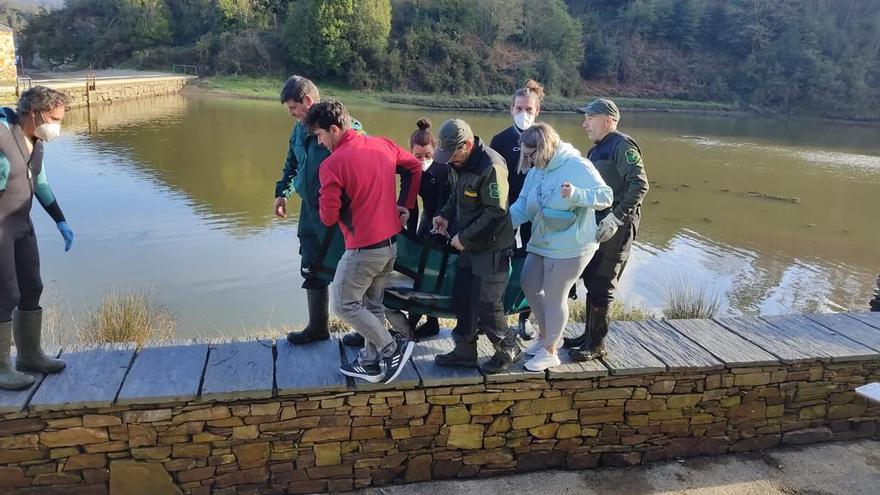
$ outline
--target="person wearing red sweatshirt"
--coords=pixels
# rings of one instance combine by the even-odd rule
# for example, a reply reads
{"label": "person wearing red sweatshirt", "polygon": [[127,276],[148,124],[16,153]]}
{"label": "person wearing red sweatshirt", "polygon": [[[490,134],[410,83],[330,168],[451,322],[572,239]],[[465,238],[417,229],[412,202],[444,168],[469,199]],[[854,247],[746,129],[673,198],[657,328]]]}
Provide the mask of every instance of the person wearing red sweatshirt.
{"label": "person wearing red sweatshirt", "polygon": [[[352,129],[351,118],[341,102],[329,99],[312,106],[305,119],[306,126],[331,153],[324,161],[319,171],[320,184],[319,213],[322,223],[329,226],[339,223],[347,249],[338,264],[331,290],[333,311],[365,339],[365,344],[356,361],[344,364],[339,368],[343,374],[375,383],[382,381],[389,383],[397,378],[411,355],[414,343],[405,337],[392,335],[386,328],[382,302],[385,287],[396,257],[395,237],[406,223],[410,209],[415,207],[422,171],[421,162],[389,139],[365,136]],[[401,176],[400,191],[396,198],[396,174]],[[384,362],[384,373],[379,361]]]}

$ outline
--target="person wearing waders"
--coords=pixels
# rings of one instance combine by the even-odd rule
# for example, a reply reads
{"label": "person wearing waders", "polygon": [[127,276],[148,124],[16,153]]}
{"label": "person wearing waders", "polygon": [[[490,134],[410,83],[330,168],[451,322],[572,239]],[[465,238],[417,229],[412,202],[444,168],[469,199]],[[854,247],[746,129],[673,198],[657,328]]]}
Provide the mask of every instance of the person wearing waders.
{"label": "person wearing waders", "polygon": [[[326,273],[322,261],[332,253],[341,254],[344,249],[343,239],[338,226],[325,226],[319,219],[319,169],[322,163],[329,155],[329,151],[318,143],[316,139],[302,123],[309,109],[320,100],[319,90],[313,82],[306,78],[295,75],[289,78],[282,87],[280,98],[288,110],[289,115],[298,121],[291,134],[289,149],[280,180],[276,184],[274,210],[278,218],[286,218],[288,200],[295,191],[301,197],[301,203],[297,232],[301,261],[300,270],[304,281],[301,287],[306,290],[309,321],[303,332],[290,332],[286,338],[291,344],[300,345],[329,339],[329,287],[333,272]],[[353,128],[359,131],[361,127],[359,122],[353,121]]]}
{"label": "person wearing waders", "polygon": [[[520,357],[521,351],[516,340],[516,334],[508,327],[502,299],[506,290],[515,237],[508,208],[508,194],[507,167],[503,158],[474,135],[469,125],[464,120],[454,119],[445,122],[438,133],[438,147],[434,155],[434,161],[449,164],[452,178],[452,192],[446,204],[433,220],[434,232],[453,235],[450,245],[460,251],[454,282],[454,301],[457,323],[453,331],[454,349],[448,353],[435,355],[435,363],[440,366],[476,367],[477,362],[477,322],[486,327],[486,333],[497,352],[481,366],[484,373],[498,373],[505,370]],[[458,232],[448,232],[451,222]]]}
{"label": "person wearing waders", "polygon": [[[41,348],[42,310],[39,303],[43,287],[40,274],[38,247],[30,212],[34,195],[55,222],[65,244],[65,252],[70,250],[74,236],[47,181],[47,175],[43,162],[44,144],[59,136],[68,98],[61,92],[42,86],[36,86],[22,93],[15,110],[8,108],[0,108],[0,280],[0,388],[10,390],[25,389],[34,384],[34,378],[23,372],[55,373],[66,367],[63,361],[46,356]],[[15,367],[10,360],[10,349],[13,338],[16,348]]]}
{"label": "person wearing waders", "polygon": [[601,244],[581,276],[587,291],[585,332],[577,337],[564,339],[564,347],[570,349],[569,354],[574,360],[585,361],[600,358],[607,353],[604,343],[610,322],[609,308],[614,299],[614,292],[628,260],[632,244],[637,234],[640,220],[640,207],[649,188],[639,146],[633,138],[617,130],[620,117],[619,109],[613,101],[606,99],[598,99],[577,110],[584,115],[583,128],[594,145],[586,156],[594,165],[605,182],[613,191],[613,202],[610,208],[595,213],[598,224],[597,241]]}

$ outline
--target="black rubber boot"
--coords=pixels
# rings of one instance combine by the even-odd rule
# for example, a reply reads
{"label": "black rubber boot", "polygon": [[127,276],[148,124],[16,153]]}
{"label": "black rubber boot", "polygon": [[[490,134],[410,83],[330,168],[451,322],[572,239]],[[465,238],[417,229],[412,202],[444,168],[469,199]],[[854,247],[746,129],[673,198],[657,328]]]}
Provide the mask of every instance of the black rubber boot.
{"label": "black rubber boot", "polygon": [[419,339],[423,338],[427,338],[439,334],[439,330],[440,330],[438,318],[434,317],[427,317],[425,323],[419,325],[415,328],[414,335]]}
{"label": "black rubber boot", "polygon": [[482,371],[487,374],[494,374],[502,372],[508,369],[510,365],[518,360],[522,356],[522,351],[517,343],[515,334],[510,334],[507,338],[495,345],[496,351],[494,355],[486,362],[481,367]]}
{"label": "black rubber boot", "polygon": [[287,334],[287,340],[294,345],[302,345],[312,342],[321,341],[329,339],[329,291],[327,287],[317,289],[306,289],[309,317],[309,322],[305,329],[301,332],[292,332]]}
{"label": "black rubber boot", "polygon": [[563,337],[563,347],[569,349],[577,348],[583,346],[590,338],[591,325],[590,320],[592,312],[592,307],[588,301],[585,308],[585,318],[584,333],[577,337]]}
{"label": "black rubber boot", "polygon": [[604,344],[604,340],[608,332],[609,324],[608,308],[592,307],[590,311],[589,319],[590,323],[589,338],[580,347],[569,350],[569,356],[576,361],[585,361],[598,359],[608,354]]}
{"label": "black rubber boot", "polygon": [[477,343],[475,341],[471,343],[456,342],[454,349],[450,352],[445,354],[439,354],[435,356],[435,365],[442,366],[470,367],[472,368],[477,366]]}

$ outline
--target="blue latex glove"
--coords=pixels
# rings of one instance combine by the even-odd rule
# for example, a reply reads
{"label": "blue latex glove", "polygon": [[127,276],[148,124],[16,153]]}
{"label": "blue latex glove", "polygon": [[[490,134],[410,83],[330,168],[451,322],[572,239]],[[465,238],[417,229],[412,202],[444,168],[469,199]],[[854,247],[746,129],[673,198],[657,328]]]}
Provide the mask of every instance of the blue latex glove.
{"label": "blue latex glove", "polygon": [[69,226],[66,221],[62,221],[57,223],[57,227],[63,238],[65,243],[65,252],[67,252],[71,249],[74,239],[74,234]]}

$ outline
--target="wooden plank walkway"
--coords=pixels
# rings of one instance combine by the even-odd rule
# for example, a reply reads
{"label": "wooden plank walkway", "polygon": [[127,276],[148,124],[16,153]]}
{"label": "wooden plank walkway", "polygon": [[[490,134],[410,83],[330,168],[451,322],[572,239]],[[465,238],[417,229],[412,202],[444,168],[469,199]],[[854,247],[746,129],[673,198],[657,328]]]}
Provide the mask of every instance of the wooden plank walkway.
{"label": "wooden plank walkway", "polygon": [[148,404],[192,401],[197,397],[208,353],[208,344],[202,343],[171,342],[173,343],[152,344],[139,350],[119,393],[117,403],[122,405],[129,404]]}
{"label": "wooden plank walkway", "polygon": [[67,366],[61,373],[47,375],[29,403],[29,407],[34,411],[63,410],[91,407],[108,407],[112,405],[128,371],[135,353],[135,346],[132,342],[97,346],[80,346],[62,354]]}
{"label": "wooden plank walkway", "polygon": [[699,370],[721,369],[724,365],[710,353],[675,330],[664,321],[652,320],[632,322],[627,331],[647,349],[664,363],[669,371],[676,372],[690,369]]}
{"label": "wooden plank walkway", "polygon": [[633,335],[637,326],[636,322],[614,321],[610,325],[605,344],[610,351],[602,361],[612,375],[627,375],[665,372],[667,368],[665,364],[644,347],[640,343]]}
{"label": "wooden plank walkway", "polygon": [[705,319],[693,319],[691,320],[666,320],[666,323],[679,332],[708,351],[728,367],[773,365],[780,363],[776,357],[740,336],[722,327],[714,321]]}
{"label": "wooden plank walkway", "polygon": [[346,377],[338,371],[341,364],[340,343],[338,336],[332,335],[329,340],[298,346],[291,345],[285,340],[279,340],[276,346],[277,352],[277,357],[275,365],[276,382],[279,395],[286,395],[325,392],[336,392],[348,390]]}
{"label": "wooden plank walkway", "polygon": [[[355,390],[362,391],[397,389],[410,389],[418,387],[421,381],[414,364],[411,359],[405,366],[398,378],[390,384],[380,383],[371,383],[364,380],[354,379],[350,379],[350,384]],[[346,361],[352,362],[357,359],[360,348],[356,348],[342,345]],[[416,349],[420,343],[415,343]]]}
{"label": "wooden plank walkway", "polygon": [[805,346],[811,354],[826,355],[831,361],[838,362],[871,360],[877,357],[877,352],[863,345],[841,335],[807,318],[803,315],[787,315],[785,316],[767,316],[762,318],[787,334],[791,340]]}
{"label": "wooden plank walkway", "polygon": [[[343,359],[354,359],[357,349],[343,349],[336,334],[330,340],[302,346],[293,346],[284,341],[226,341],[153,345],[136,352],[134,344],[114,344],[99,346],[77,346],[63,352],[55,350],[69,364],[63,372],[43,377],[36,374],[37,384],[25,391],[0,391],[0,413],[13,414],[28,408],[36,412],[106,407],[116,404],[155,404],[200,400],[213,401],[251,399],[310,394],[525,381],[549,379],[581,379],[609,375],[632,375],[663,372],[757,366],[814,361],[846,362],[868,360],[880,362],[880,313],[853,312],[849,313],[723,318],[712,320],[689,320],[613,322],[606,342],[610,353],[603,360],[584,363],[571,362],[565,349],[560,349],[561,365],[544,373],[529,372],[522,367],[526,355],[506,373],[485,376],[476,368],[447,368],[435,366],[434,355],[450,351],[454,344],[448,328],[439,335],[416,344],[412,360],[397,380],[388,385],[349,380],[337,370]],[[480,360],[488,359],[495,350],[483,335],[478,344]],[[584,324],[573,323],[565,330],[570,337],[581,333]]]}
{"label": "wooden plank walkway", "polygon": [[483,375],[475,368],[445,367],[435,365],[434,358],[436,354],[451,352],[454,346],[450,329],[442,329],[438,335],[428,339],[422,339],[417,345],[414,351],[412,360],[425,387],[474,384],[483,383]]}
{"label": "wooden plank walkway", "polygon": [[839,334],[843,335],[876,351],[880,352],[880,329],[873,327],[861,320],[842,313],[815,313],[811,314],[805,314],[804,316],[830,329]]}
{"label": "wooden plank walkway", "polygon": [[803,340],[796,335],[790,335],[765,321],[756,317],[746,316],[745,317],[723,318],[714,319],[718,324],[774,355],[784,363],[808,362],[826,358],[824,354],[809,353],[808,348],[801,345]]}
{"label": "wooden plank walkway", "polygon": [[273,352],[274,342],[270,340],[253,340],[234,342],[216,342],[209,344],[209,355],[201,390],[201,399],[206,400],[232,400],[265,398],[272,397],[274,386],[274,363]]}
{"label": "wooden plank walkway", "polygon": [[[5,413],[18,412],[24,409],[28,402],[39,387],[46,375],[41,373],[28,372],[27,374],[35,379],[34,385],[26,389],[17,391],[6,390],[0,389],[0,414]],[[61,348],[47,348],[43,350],[48,356],[57,357],[61,354]],[[10,358],[10,362],[14,365],[16,352],[12,351]]]}
{"label": "wooden plank walkway", "polygon": [[880,312],[848,312],[847,315],[860,321],[864,323],[880,330]]}
{"label": "wooden plank walkway", "polygon": [[[609,371],[602,362],[596,360],[585,362],[577,362],[572,360],[568,354],[569,350],[561,347],[563,342],[560,340],[560,347],[557,351],[562,365],[547,370],[547,374],[550,379],[583,379],[609,375]],[[584,329],[584,323],[570,323],[566,327],[564,334],[565,337],[576,337],[583,333]]]}
{"label": "wooden plank walkway", "polygon": [[[501,383],[537,379],[545,379],[546,373],[543,371],[539,372],[535,372],[525,369],[523,365],[530,357],[523,352],[518,360],[510,365],[507,370],[499,373],[491,374],[483,373],[486,383]],[[493,356],[496,351],[493,345],[486,335],[480,335],[477,342],[478,346],[478,361],[481,366]]]}

